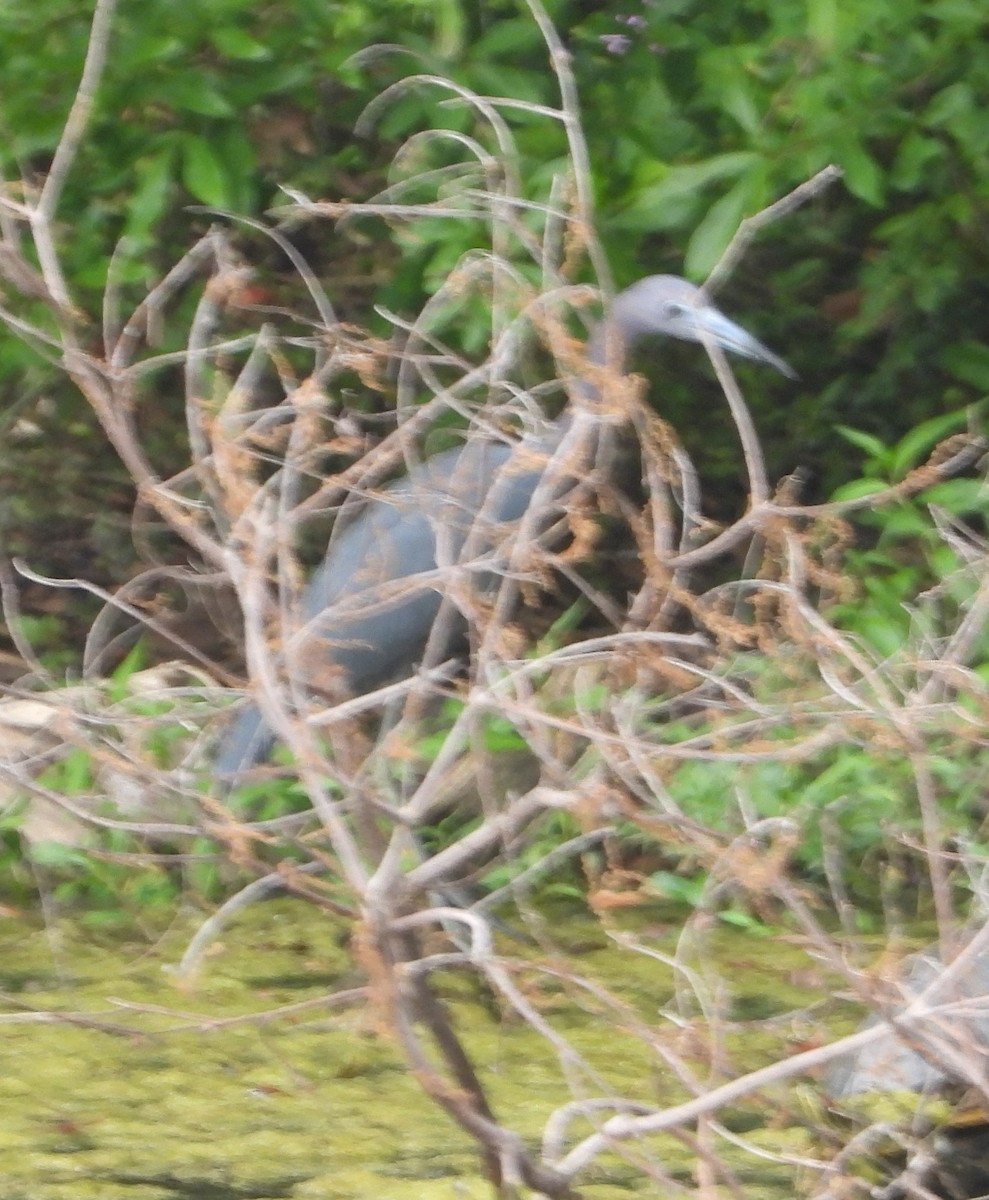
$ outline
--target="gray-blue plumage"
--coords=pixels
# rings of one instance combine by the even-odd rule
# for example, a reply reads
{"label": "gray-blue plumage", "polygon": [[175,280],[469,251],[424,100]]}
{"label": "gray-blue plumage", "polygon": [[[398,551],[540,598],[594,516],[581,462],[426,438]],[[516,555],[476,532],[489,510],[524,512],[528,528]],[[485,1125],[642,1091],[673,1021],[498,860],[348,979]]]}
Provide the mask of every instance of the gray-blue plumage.
{"label": "gray-blue plumage", "polygon": [[[542,466],[557,448],[568,427],[567,413],[545,431],[513,444],[476,438],[435,456],[367,501],[330,544],[325,558],[312,576],[304,597],[305,626],[293,639],[305,663],[307,683],[324,692],[360,694],[412,673],[420,663],[443,600],[446,569],[482,559],[471,580],[482,591],[491,589],[500,577],[497,562],[490,562],[510,526],[524,516],[544,474]],[[792,377],[789,366],[708,302],[702,290],[682,278],[650,275],[619,294],[589,340],[588,361],[621,368],[634,345],[645,336],[662,335],[698,342],[708,339],[726,351],[765,363]],[[214,770],[229,782],[267,756],[273,740],[258,709],[249,706],[221,735]],[[450,639],[463,634],[465,623],[453,609],[448,623]]]}

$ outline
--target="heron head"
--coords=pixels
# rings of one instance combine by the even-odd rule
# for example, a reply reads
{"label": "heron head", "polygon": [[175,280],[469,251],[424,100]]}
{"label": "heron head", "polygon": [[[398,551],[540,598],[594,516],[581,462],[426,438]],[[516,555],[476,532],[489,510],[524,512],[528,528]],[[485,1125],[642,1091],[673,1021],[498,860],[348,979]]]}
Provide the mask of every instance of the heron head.
{"label": "heron head", "polygon": [[665,335],[684,340],[702,343],[708,339],[725,351],[767,364],[790,378],[796,378],[795,372],[780,358],[740,326],[729,319],[712,304],[703,289],[678,276],[654,275],[642,279],[617,295],[609,311],[608,324],[619,336],[627,348],[646,335]]}

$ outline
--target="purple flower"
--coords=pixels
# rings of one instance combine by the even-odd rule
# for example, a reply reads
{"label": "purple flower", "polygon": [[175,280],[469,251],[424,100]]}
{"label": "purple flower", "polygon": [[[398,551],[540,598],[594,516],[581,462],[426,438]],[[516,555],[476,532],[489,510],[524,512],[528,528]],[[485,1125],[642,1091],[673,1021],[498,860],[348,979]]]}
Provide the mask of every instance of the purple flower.
{"label": "purple flower", "polygon": [[606,34],[600,36],[599,40],[603,43],[608,52],[617,55],[623,55],[632,47],[632,39],[624,34]]}

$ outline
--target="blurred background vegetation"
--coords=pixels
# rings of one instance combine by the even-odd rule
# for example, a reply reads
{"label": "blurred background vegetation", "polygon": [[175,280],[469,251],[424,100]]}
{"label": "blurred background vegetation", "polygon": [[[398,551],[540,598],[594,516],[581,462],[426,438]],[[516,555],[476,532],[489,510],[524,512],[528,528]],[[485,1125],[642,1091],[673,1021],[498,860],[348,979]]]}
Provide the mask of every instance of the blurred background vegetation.
{"label": "blurred background vegetation", "polygon": [[[610,0],[546,0],[578,85],[596,192],[597,228],[619,287],[646,273],[675,272],[703,281],[744,219],[833,162],[845,181],[759,235],[717,301],[793,365],[798,383],[739,365],[774,479],[799,470],[806,500],[857,496],[906,478],[943,438],[978,421],[989,380],[987,253],[989,10],[972,0]],[[396,150],[417,130],[444,128],[485,139],[475,110],[428,84],[407,89],[356,131],[370,101],[408,75],[436,76],[477,93],[556,107],[558,98],[543,39],[523,0],[203,0],[194,6],[121,3],[96,111],[61,207],[63,261],[96,354],[107,276],[132,300],[144,295],[215,220],[217,210],[272,221],[288,187],[314,199],[365,200],[390,184]],[[845,724],[812,755],[787,754],[825,708],[816,662],[788,661],[792,629],[717,665],[745,697],[781,716],[757,755],[655,763],[664,794],[697,828],[736,837],[743,824],[799,818],[802,840],[790,850],[803,895],[832,898],[827,920],[858,933],[931,919],[929,852],[946,846],[964,862],[949,882],[961,907],[982,896],[989,841],[986,790],[989,651],[983,620],[928,715],[921,684],[985,590],[985,482],[972,473],[834,528],[835,599],[826,614],[890,686],[924,740],[911,762],[881,707]],[[171,546],[132,536],[133,485],[81,397],[45,353],[0,332],[0,566],[20,555],[38,572],[115,587]],[[0,896],[29,904],[36,890],[66,904],[84,901],[94,925],[167,907],[177,892],[208,905],[231,888],[230,847],[211,836],[191,839],[181,866],[141,853],[122,827],[95,856],[71,844],[38,842],[22,862],[21,807],[0,812]],[[364,217],[333,231],[328,221],[291,230],[343,320],[390,334],[373,306],[412,316],[487,232],[467,220],[424,219],[400,228]],[[88,39],[91,4],[1,4],[0,172],[4,180],[43,181],[75,93]],[[632,819],[620,826],[623,856],[568,864],[541,892],[552,903],[609,895],[604,865],[636,878],[672,921],[691,909],[743,928],[782,927],[789,916],[760,871],[726,879],[722,865],[651,823]],[[698,464],[714,518],[736,516],[745,504],[743,465],[715,380],[697,347],[661,347],[661,361],[642,360],[654,400]],[[97,603],[79,592],[22,584],[20,627],[54,675],[72,674]],[[164,476],[189,462],[182,381],[160,373],[138,404],[141,435]],[[560,122],[506,109],[519,151],[518,173],[539,202],[568,162]],[[133,716],[160,718],[149,756],[165,773],[184,714],[125,697],[129,677],[160,651],[144,643],[118,663],[105,686],[122,730]],[[256,269],[254,303],[292,309],[298,280],[268,238],[234,222],[244,256]],[[559,811],[480,882],[493,890],[582,830],[582,815]],[[234,796],[230,811],[252,822],[309,810],[310,799],[292,782]],[[99,794],[98,758],[76,747],[39,779],[58,796]],[[499,717],[479,731],[491,755],[526,754],[525,729]],[[676,748],[698,733],[697,713],[645,725],[655,745]],[[489,333],[488,317],[465,306],[452,336],[476,353]],[[467,827],[456,810],[425,835],[429,850],[452,843]],[[918,801],[920,769],[929,774],[941,826],[926,828]],[[404,177],[445,162],[435,140],[403,163]],[[0,683],[20,677],[24,662],[0,642]],[[730,744],[734,714],[713,707],[703,717]],[[425,763],[440,751],[452,719],[417,748]],[[187,325],[179,315],[161,348],[182,350]],[[271,859],[301,851],[288,834]]]}
{"label": "blurred background vegetation", "polygon": [[[806,467],[811,496],[824,496],[856,476],[859,451],[834,431],[837,423],[870,433],[881,450],[927,418],[960,410],[989,390],[987,251],[989,14],[972,0],[750,0],[715,8],[695,0],[554,0],[547,6],[572,56],[594,169],[600,231],[619,285],[641,274],[672,270],[703,279],[740,221],[831,161],[844,168],[844,184],[759,238],[720,300],[796,366],[800,385],[761,378],[751,397],[774,475]],[[62,209],[74,286],[95,320],[114,247],[116,279],[138,290],[160,277],[211,219],[190,205],[262,216],[287,184],[314,198],[366,198],[383,185],[396,141],[419,127],[466,129],[477,117],[425,88],[388,107],[368,137],[354,136],[358,116],[381,88],[409,73],[436,73],[481,93],[554,104],[556,86],[537,26],[520,0],[349,0],[342,5],[316,0],[206,0],[193,7],[121,5],[96,117]],[[114,582],[131,572],[130,486],[89,415],[55,368],[7,335],[0,342],[1,417],[0,534],[9,553],[24,555],[41,571]],[[43,178],[76,87],[87,39],[90,6],[41,0],[31,5],[0,5],[5,84],[0,100],[0,160],[5,178]],[[469,223],[433,221],[404,236],[370,222],[304,246],[343,318],[367,322],[373,302],[411,314],[478,233]],[[686,386],[664,374],[656,398],[721,494],[733,497],[739,465],[732,434],[695,421],[700,360],[694,355]],[[516,113],[522,177],[541,195],[567,149],[556,123]],[[165,388],[147,400],[158,462],[183,461],[181,397]],[[64,598],[39,590],[26,598],[37,636],[59,642]],[[250,251],[277,296],[282,265],[260,244]],[[380,42],[390,51],[360,55]]]}
{"label": "blurred background vegetation", "polygon": [[[714,6],[696,0],[547,0],[547,8],[573,60],[594,176],[598,229],[619,287],[644,274],[671,271],[703,280],[741,222],[832,161],[844,170],[844,182],[759,235],[718,302],[785,357],[800,374],[797,384],[740,366],[774,478],[802,468],[807,499],[852,494],[905,477],[945,435],[961,428],[989,389],[987,223],[989,192],[989,12],[972,0],[757,0]],[[367,105],[392,83],[411,75],[436,75],[480,93],[555,106],[557,85],[540,32],[522,0],[292,0],[206,0],[195,6],[140,5],[123,0],[94,119],[61,208],[66,266],[99,345],[100,306],[108,272],[130,297],[142,296],[216,218],[204,208],[263,218],[284,201],[283,185],[315,199],[365,200],[389,184],[396,148],[417,129],[446,128],[482,137],[475,112],[436,87],[414,87],[380,110],[367,132],[354,132]],[[39,572],[115,585],[137,571],[132,486],[87,408],[55,365],[7,334],[0,337],[0,541],[6,554],[23,556]],[[928,496],[862,516],[841,567],[849,576],[849,601],[836,618],[883,655],[897,651],[917,621],[918,598],[957,576],[959,561],[930,518],[929,500],[982,526],[982,483],[975,478],[946,482]],[[298,229],[297,243],[322,279],[341,319],[390,332],[372,306],[411,316],[485,232],[468,221],[422,220],[400,229],[364,218],[333,233],[328,223]],[[75,91],[87,43],[91,5],[39,0],[32,5],[0,5],[5,84],[0,97],[0,164],[4,179],[43,180]],[[643,361],[656,405],[682,436],[724,518],[744,504],[737,442],[730,422],[710,419],[721,399],[701,353],[666,345],[660,362]],[[24,629],[51,667],[73,667],[92,612],[79,593],[24,586]],[[540,201],[567,160],[560,123],[517,110],[505,114],[515,130],[521,178]],[[182,387],[156,375],[156,391],[142,398],[141,429],[164,474],[188,461]],[[835,753],[822,808],[840,792],[873,798],[856,809],[873,845],[896,787],[874,779],[859,746]],[[257,302],[290,306],[297,281],[268,241],[240,227],[245,256],[257,267]],[[947,751],[941,763],[967,775],[953,789],[966,821],[980,822],[981,745]],[[724,779],[684,771],[680,784],[699,814],[721,806]],[[776,786],[757,780],[771,810],[778,795],[806,792],[807,780],[795,768]],[[489,325],[465,308],[459,331],[464,348],[476,350]],[[975,587],[970,572],[957,595],[942,590],[938,603],[955,615]],[[406,171],[438,164],[434,142]],[[974,664],[989,679],[989,648],[981,647]],[[20,674],[19,660],[10,653],[6,678]]]}
{"label": "blurred background vegetation", "polygon": [[[741,221],[832,161],[844,168],[844,183],[760,236],[719,300],[795,366],[800,383],[753,374],[749,393],[774,477],[804,468],[808,498],[824,498],[860,478],[900,478],[989,391],[987,247],[989,128],[983,115],[989,82],[989,13],[969,1],[749,0],[723,9],[688,0],[552,1],[547,7],[572,57],[594,176],[600,233],[619,286],[645,273],[672,271],[703,279]],[[408,75],[437,74],[476,92],[555,105],[557,87],[539,29],[521,0],[346,0],[207,1],[191,8],[120,5],[96,114],[62,206],[67,269],[96,334],[107,273],[136,298],[156,281],[214,218],[196,206],[261,217],[284,200],[283,184],[318,199],[365,199],[387,184],[395,148],[415,130],[440,127],[477,134],[477,114],[436,89],[415,87],[385,107],[364,136],[354,133],[362,111],[386,86]],[[0,539],[42,572],[114,584],[133,573],[132,487],[81,400],[54,365],[7,334],[0,339]],[[0,98],[0,165],[5,179],[43,180],[77,84],[89,31],[90,6],[40,0],[34,6],[0,5],[6,83]],[[344,319],[374,325],[373,304],[411,315],[484,232],[471,222],[434,220],[399,230],[366,219],[332,235],[327,224],[300,230],[298,240]],[[673,347],[673,369],[645,361],[657,406],[673,422],[728,516],[744,502],[734,432],[696,415],[715,399],[701,355]],[[927,559],[940,543],[914,514],[879,516],[865,536],[861,576],[884,581],[872,638],[899,638],[903,599],[945,572]],[[71,661],[90,614],[77,594],[28,587],[24,597],[27,630],[50,661]],[[515,111],[520,176],[540,199],[568,151],[558,123]],[[187,461],[181,389],[159,378],[140,423],[165,472]],[[258,299],[288,305],[295,281],[269,243],[244,230],[245,253],[258,268]],[[487,334],[486,318],[464,309],[459,332],[467,349]],[[975,487],[953,493],[954,508],[968,511],[980,502]]]}

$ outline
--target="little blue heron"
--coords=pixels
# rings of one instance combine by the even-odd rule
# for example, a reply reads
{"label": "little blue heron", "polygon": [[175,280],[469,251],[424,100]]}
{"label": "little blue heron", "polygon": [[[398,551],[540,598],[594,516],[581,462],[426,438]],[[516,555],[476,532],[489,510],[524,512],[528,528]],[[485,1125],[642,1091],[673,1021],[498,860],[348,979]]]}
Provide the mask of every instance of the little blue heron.
{"label": "little blue heron", "polygon": [[[391,680],[409,677],[421,662],[443,602],[442,568],[484,558],[488,569],[478,568],[472,579],[489,593],[500,577],[490,560],[500,541],[495,531],[523,518],[544,476],[544,464],[560,444],[571,422],[566,412],[543,432],[511,444],[478,437],[433,457],[378,492],[334,538],[304,592],[303,609],[306,624],[295,637],[296,659],[306,663],[307,683],[321,676],[346,694],[361,695]],[[623,366],[635,344],[648,335],[663,335],[694,342],[709,340],[728,352],[767,364],[792,378],[788,365],[711,304],[702,289],[678,277],[658,275],[644,278],[619,294],[592,333],[586,352],[589,364]],[[215,762],[217,774],[229,781],[266,758],[273,739],[257,707],[246,708],[222,735]],[[464,618],[452,611],[447,644],[464,633]],[[595,394],[593,385],[583,384],[583,394]]]}

